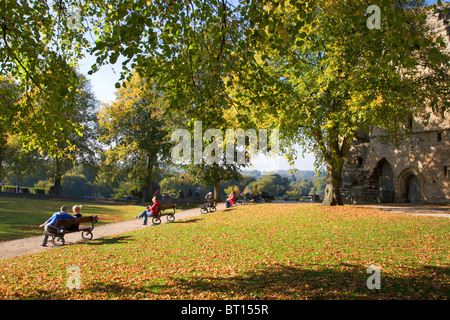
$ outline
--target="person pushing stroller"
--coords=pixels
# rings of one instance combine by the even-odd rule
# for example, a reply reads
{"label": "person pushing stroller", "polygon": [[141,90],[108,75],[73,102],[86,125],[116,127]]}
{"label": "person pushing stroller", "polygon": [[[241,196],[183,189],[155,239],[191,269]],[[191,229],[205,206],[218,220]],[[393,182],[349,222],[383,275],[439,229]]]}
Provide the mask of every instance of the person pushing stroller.
{"label": "person pushing stroller", "polygon": [[205,213],[209,211],[215,211],[216,207],[215,204],[215,200],[213,197],[213,196],[212,192],[208,192],[205,197],[205,201],[201,208],[201,213],[205,212]]}

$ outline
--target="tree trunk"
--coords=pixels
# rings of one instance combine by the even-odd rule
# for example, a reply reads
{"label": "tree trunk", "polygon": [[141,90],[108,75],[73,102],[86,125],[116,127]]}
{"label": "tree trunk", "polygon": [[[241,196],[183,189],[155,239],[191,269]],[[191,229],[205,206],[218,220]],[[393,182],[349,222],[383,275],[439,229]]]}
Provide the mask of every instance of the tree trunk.
{"label": "tree trunk", "polygon": [[153,167],[152,158],[150,155],[148,158],[148,162],[146,171],[145,190],[144,194],[143,195],[143,202],[150,202],[153,197],[153,171]]}
{"label": "tree trunk", "polygon": [[60,161],[57,157],[56,160],[56,167],[55,178],[53,188],[53,194],[56,195],[61,195],[62,193],[62,161]]}
{"label": "tree trunk", "polygon": [[222,201],[221,197],[220,186],[220,180],[214,182],[214,198],[216,202],[220,202]]}
{"label": "tree trunk", "polygon": [[[0,183],[3,183],[4,174],[3,163],[4,157],[2,153],[1,153],[2,151],[0,150]],[[1,192],[1,187],[0,190]]]}
{"label": "tree trunk", "polygon": [[330,206],[343,205],[342,198],[340,192],[342,180],[343,164],[343,160],[339,161],[329,161],[326,166],[327,167],[326,176],[326,185],[324,199],[322,204],[326,206]]}
{"label": "tree trunk", "polygon": [[[5,152],[4,154],[6,143],[7,143],[6,136],[4,134],[0,136],[0,183],[4,182],[3,181],[4,172],[3,169],[3,163],[5,156]],[[1,193],[1,189],[0,187],[0,191]]]}

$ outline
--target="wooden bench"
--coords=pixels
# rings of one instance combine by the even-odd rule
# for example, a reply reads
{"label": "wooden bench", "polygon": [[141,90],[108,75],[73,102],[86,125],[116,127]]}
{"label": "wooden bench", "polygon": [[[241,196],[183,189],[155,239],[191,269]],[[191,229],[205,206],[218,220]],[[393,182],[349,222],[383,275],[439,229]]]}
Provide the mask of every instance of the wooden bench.
{"label": "wooden bench", "polygon": [[[152,223],[155,225],[157,225],[161,223],[161,219],[159,219],[163,216],[166,216],[166,220],[169,222],[171,222],[175,221],[176,205],[177,204],[167,204],[161,206],[160,213],[158,217],[152,217]],[[170,209],[174,210],[169,212],[164,212],[165,210],[169,210]]]}
{"label": "wooden bench", "polygon": [[318,194],[311,194],[313,195],[309,194],[311,195],[306,195],[299,197],[302,199],[308,200],[310,202],[320,202],[320,198]]}
{"label": "wooden bench", "polygon": [[[94,225],[98,220],[97,215],[91,216],[81,217],[77,219],[63,219],[57,220],[55,226],[61,229],[56,233],[46,232],[47,235],[52,236],[52,241],[54,245],[61,246],[65,244],[64,235],[70,233],[77,232],[81,232],[81,237],[86,240],[91,240],[93,237],[92,230],[94,229]],[[80,226],[81,223],[90,223],[90,226]]]}

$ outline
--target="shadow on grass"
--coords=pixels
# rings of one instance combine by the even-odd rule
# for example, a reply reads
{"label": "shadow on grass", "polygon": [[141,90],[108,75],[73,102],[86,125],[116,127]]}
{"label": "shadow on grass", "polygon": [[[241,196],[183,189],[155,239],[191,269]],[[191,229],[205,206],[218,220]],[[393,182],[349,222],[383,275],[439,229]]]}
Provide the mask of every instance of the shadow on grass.
{"label": "shadow on grass", "polygon": [[178,224],[194,223],[203,219],[194,218],[193,219],[189,219],[177,220],[171,223]]}
{"label": "shadow on grass", "polygon": [[127,243],[131,241],[136,241],[130,236],[118,236],[116,237],[100,238],[87,241],[84,242],[85,244],[90,245],[101,245],[112,244],[123,243]]}
{"label": "shadow on grass", "polygon": [[333,269],[320,267],[316,270],[307,270],[293,266],[281,266],[274,268],[266,268],[254,271],[246,275],[214,277],[204,276],[176,279],[175,287],[181,287],[188,291],[191,295],[196,296],[204,292],[208,292],[227,297],[240,296],[264,299],[392,299],[448,299],[450,292],[448,281],[450,267],[425,266],[417,270],[414,276],[392,276],[381,271],[381,289],[370,290],[367,286],[367,281],[371,274],[366,273],[367,268],[344,264]]}
{"label": "shadow on grass", "polygon": [[[312,299],[316,300],[355,299],[396,299],[400,300],[413,299],[418,299],[422,300],[435,299],[443,300],[448,299],[449,293],[448,277],[450,272],[450,267],[425,266],[415,269],[413,273],[406,271],[404,276],[396,276],[381,273],[381,289],[368,290],[366,282],[370,275],[366,273],[366,268],[352,265],[340,265],[333,268],[318,266],[314,270],[304,269],[297,266],[276,265],[269,268],[259,268],[244,275],[228,276],[224,274],[220,276],[191,276],[187,277],[171,276],[169,281],[157,278],[151,283],[108,283],[98,282],[87,284],[82,290],[87,294],[104,293],[110,298],[129,298],[139,293],[144,295],[167,294],[176,296],[181,299],[263,299],[267,300],[290,299]],[[67,299],[67,292],[47,292],[40,290],[39,297],[30,297],[34,299]],[[170,284],[162,284],[161,280]]]}

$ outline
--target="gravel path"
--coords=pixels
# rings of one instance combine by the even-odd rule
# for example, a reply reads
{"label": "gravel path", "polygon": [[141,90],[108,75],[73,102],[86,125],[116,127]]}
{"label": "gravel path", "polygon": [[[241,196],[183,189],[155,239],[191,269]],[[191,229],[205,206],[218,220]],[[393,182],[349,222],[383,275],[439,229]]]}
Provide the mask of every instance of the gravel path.
{"label": "gravel path", "polygon": [[[43,239],[43,235],[41,236],[37,236],[2,242],[0,242],[0,260],[12,257],[39,252],[55,248],[50,238],[46,247],[41,247],[40,245]],[[120,222],[107,224],[95,227],[93,231],[94,239],[116,235],[127,232],[152,227],[158,227],[152,225],[151,219],[150,217],[146,226],[142,225],[143,219],[136,219]],[[201,215],[200,208],[191,209],[178,212],[175,214],[176,220],[180,220]],[[68,245],[83,241],[80,232],[75,232],[64,235],[65,245]],[[217,210],[221,210],[225,209],[225,203],[219,203],[217,206]],[[161,224],[167,223],[166,217],[161,217]]]}
{"label": "gravel path", "polygon": [[408,204],[373,204],[371,205],[354,205],[361,207],[368,207],[385,211],[408,214],[412,215],[425,216],[445,218],[450,218],[450,205],[430,205]]}

